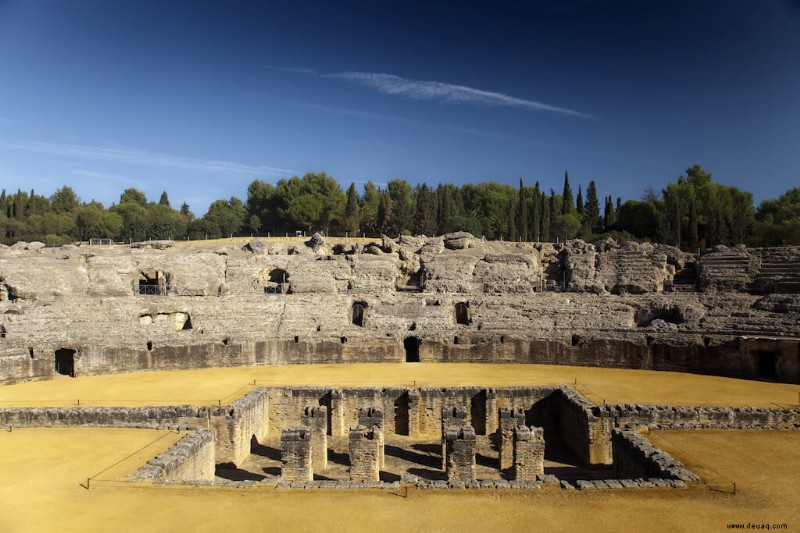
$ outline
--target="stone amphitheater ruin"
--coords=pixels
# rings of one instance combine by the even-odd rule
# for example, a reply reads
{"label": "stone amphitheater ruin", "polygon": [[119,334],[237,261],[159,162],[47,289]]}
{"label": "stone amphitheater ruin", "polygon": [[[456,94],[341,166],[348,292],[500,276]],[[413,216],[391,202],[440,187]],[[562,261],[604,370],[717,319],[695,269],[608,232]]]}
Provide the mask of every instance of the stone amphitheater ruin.
{"label": "stone amphitheater ruin", "polygon": [[[66,246],[52,249],[22,242],[0,250],[0,376],[5,384],[130,372],[245,366],[368,363],[514,363],[658,370],[800,384],[800,248],[715,247],[697,256],[664,245],[571,241],[563,244],[487,242],[464,232],[435,238],[405,237],[361,243],[343,240],[330,244],[317,234],[305,244],[254,239],[244,246],[228,244],[190,248],[164,241],[130,246]],[[176,428],[185,432],[175,445],[128,475],[129,481],[252,488],[267,484],[278,488],[469,489],[570,489],[684,488],[700,478],[640,435],[641,429],[698,428],[793,430],[800,428],[800,410],[791,407],[675,406],[593,403],[569,385],[473,386],[264,386],[254,385],[227,404],[130,407],[0,407],[0,426],[11,428],[101,427]]]}

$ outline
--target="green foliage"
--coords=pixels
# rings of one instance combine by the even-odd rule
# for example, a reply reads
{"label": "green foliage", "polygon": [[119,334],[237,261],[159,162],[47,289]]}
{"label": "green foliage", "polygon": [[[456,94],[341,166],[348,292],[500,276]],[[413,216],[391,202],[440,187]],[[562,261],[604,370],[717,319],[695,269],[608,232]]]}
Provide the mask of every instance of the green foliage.
{"label": "green foliage", "polygon": [[564,180],[564,187],[562,197],[563,201],[561,210],[561,214],[565,215],[571,213],[573,209],[573,198],[568,176],[567,171],[565,171]]}
{"label": "green foliage", "polygon": [[400,234],[403,230],[412,229],[414,213],[414,192],[410,185],[403,179],[393,179],[388,184],[388,191],[392,207],[387,232],[393,235]]}
{"label": "green foliage", "polygon": [[120,197],[120,204],[129,203],[133,203],[137,204],[142,207],[146,207],[148,202],[144,193],[134,188],[131,188],[124,190]]}
{"label": "green foliage", "polygon": [[64,213],[71,212],[80,205],[80,199],[71,187],[65,185],[56,191],[50,198],[50,209],[56,213]]}
{"label": "green foliage", "polygon": [[414,219],[414,234],[432,236],[436,234],[437,221],[436,218],[436,198],[435,193],[428,185],[424,183],[416,187],[416,207]]}
{"label": "green foliage", "polygon": [[284,222],[292,227],[310,231],[327,231],[331,223],[342,216],[346,201],[344,193],[336,180],[324,173],[308,173],[301,178],[293,177],[287,180],[283,179],[278,182],[276,189],[277,199],[277,212]]}
{"label": "green foliage", "polygon": [[354,183],[351,183],[347,191],[346,196],[347,197],[342,224],[342,228],[351,235],[357,235],[359,228],[359,197]]}

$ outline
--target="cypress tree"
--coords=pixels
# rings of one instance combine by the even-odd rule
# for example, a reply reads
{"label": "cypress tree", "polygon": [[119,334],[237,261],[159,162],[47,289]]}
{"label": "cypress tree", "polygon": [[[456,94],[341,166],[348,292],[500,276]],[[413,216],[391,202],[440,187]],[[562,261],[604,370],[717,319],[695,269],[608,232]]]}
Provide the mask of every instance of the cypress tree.
{"label": "cypress tree", "polygon": [[554,236],[553,233],[555,230],[557,223],[557,205],[555,193],[552,188],[549,200],[549,241],[552,241]]}
{"label": "cypress tree", "polygon": [[584,215],[592,232],[599,232],[602,230],[600,222],[600,210],[596,187],[594,180],[590,182],[587,192],[586,201],[584,211]]}
{"label": "cypress tree", "polygon": [[541,241],[550,242],[550,209],[548,200],[546,194],[542,193],[540,196],[540,202],[541,222],[540,229]]}
{"label": "cypress tree", "polygon": [[159,205],[164,205],[168,207],[170,207],[170,202],[166,191],[162,191],[162,193],[159,200]]}
{"label": "cypress tree", "polygon": [[355,234],[358,232],[359,224],[360,220],[359,215],[359,197],[355,185],[352,181],[347,191],[347,199],[344,216],[344,224],[346,231]]}
{"label": "cypress tree", "polygon": [[[564,187],[562,197],[562,210],[561,214],[566,215],[572,212],[574,205],[574,201],[570,185],[567,171],[565,171],[564,183]],[[551,192],[554,197],[554,194],[551,188]],[[552,210],[553,205],[551,205]],[[551,212],[551,216],[553,215]]]}
{"label": "cypress tree", "polygon": [[0,212],[7,216],[8,215],[7,211],[8,205],[6,193],[6,189],[2,189],[2,193],[0,195]]}
{"label": "cypress tree", "polygon": [[541,212],[540,207],[541,203],[540,196],[540,190],[538,181],[537,181],[534,188],[531,209],[530,216],[531,214],[530,231],[530,239],[538,241],[541,237]]}
{"label": "cypress tree", "polygon": [[517,228],[515,220],[517,215],[516,212],[517,211],[515,203],[513,199],[509,199],[508,207],[509,219],[509,224],[508,239],[513,242],[517,240],[518,237],[517,232]]}
{"label": "cypress tree", "polygon": [[584,211],[583,196],[581,187],[579,184],[579,189],[576,198],[576,208],[578,215],[582,220],[584,216]]}
{"label": "cypress tree", "polygon": [[528,210],[527,201],[524,194],[523,187],[523,182],[520,177],[519,199],[518,197],[519,211],[519,235],[522,241],[529,241],[528,222]]}
{"label": "cypress tree", "polygon": [[689,241],[688,245],[693,250],[697,248],[699,239],[698,230],[698,222],[696,200],[692,197],[689,208]]}
{"label": "cypress tree", "polygon": [[437,221],[436,218],[436,200],[433,191],[424,183],[417,186],[416,191],[417,200],[416,203],[416,209],[414,217],[414,233],[420,235],[433,236],[436,232]]}

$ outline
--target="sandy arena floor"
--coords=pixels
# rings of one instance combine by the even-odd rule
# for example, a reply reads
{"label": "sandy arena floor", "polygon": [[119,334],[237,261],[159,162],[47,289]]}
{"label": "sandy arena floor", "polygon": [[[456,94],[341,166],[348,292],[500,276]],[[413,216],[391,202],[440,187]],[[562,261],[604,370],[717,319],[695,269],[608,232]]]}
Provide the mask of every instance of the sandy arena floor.
{"label": "sandy arena floor", "polygon": [[[156,488],[127,485],[112,481],[92,482],[90,490],[83,487],[90,476],[115,481],[169,445],[179,435],[161,430],[73,429],[0,431],[0,531],[281,531],[519,531],[556,529],[571,531],[721,531],[730,523],[787,524],[789,530],[800,528],[800,476],[800,432],[712,431],[654,432],[650,438],[713,484],[684,491],[659,490],[574,492],[558,491],[410,491],[407,497],[386,492],[238,490],[211,488]],[[247,391],[246,383],[368,385],[390,384],[495,385],[574,383],[594,401],[698,405],[797,405],[799,386],[657,372],[547,366],[443,364],[442,365],[357,365],[244,368],[131,374],[28,383],[0,388],[0,405],[71,405],[80,397],[82,405],[126,405],[225,402]],[[736,495],[729,493],[735,481]]]}

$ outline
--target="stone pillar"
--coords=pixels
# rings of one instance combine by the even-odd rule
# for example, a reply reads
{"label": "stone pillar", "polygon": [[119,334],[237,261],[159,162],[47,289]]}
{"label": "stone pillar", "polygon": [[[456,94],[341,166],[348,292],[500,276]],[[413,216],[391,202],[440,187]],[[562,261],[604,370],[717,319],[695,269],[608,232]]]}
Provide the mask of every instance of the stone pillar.
{"label": "stone pillar", "polygon": [[421,400],[420,393],[417,389],[408,390],[408,435],[411,437],[419,437],[421,430],[420,418],[421,416]]}
{"label": "stone pillar", "polygon": [[384,447],[385,441],[384,432],[385,426],[384,413],[382,409],[374,407],[359,408],[358,413],[358,425],[375,430],[378,436],[379,446],[379,466],[383,469],[385,462]]}
{"label": "stone pillar", "polygon": [[486,390],[486,435],[492,435],[498,430],[498,406],[497,391],[492,388]]}
{"label": "stone pillar", "polygon": [[313,475],[311,451],[311,432],[308,427],[301,426],[283,429],[281,435],[281,448],[282,452],[281,459],[282,463],[281,476],[284,481],[309,481],[313,480]]}
{"label": "stone pillar", "polygon": [[321,472],[327,469],[327,407],[323,406],[306,407],[300,423],[309,428],[311,432],[311,450],[313,465],[315,470]]}
{"label": "stone pillar", "polygon": [[514,430],[519,426],[525,426],[525,415],[522,408],[503,408],[499,410],[500,434],[500,470],[511,469],[514,465],[514,453],[513,449],[514,435]]}
{"label": "stone pillar", "polygon": [[467,411],[465,406],[457,406],[455,407],[443,407],[441,411],[442,447],[442,468],[444,471],[447,467],[447,449],[446,438],[447,430],[451,428],[459,428],[467,425]]}
{"label": "stone pillar", "polygon": [[445,443],[447,450],[447,463],[446,468],[448,481],[468,483],[475,480],[476,459],[475,458],[476,436],[474,429],[470,426],[466,426],[458,427],[452,426],[447,429],[445,437]]}
{"label": "stone pillar", "polygon": [[544,462],[545,444],[543,428],[535,427],[529,428],[523,425],[516,428],[514,432],[514,475],[516,480],[531,481],[535,480],[537,475],[544,475]]}
{"label": "stone pillar", "polygon": [[380,480],[379,453],[379,440],[378,435],[374,429],[360,426],[350,427],[349,436],[350,481],[366,481],[375,482]]}
{"label": "stone pillar", "polygon": [[330,434],[335,437],[341,437],[345,435],[344,417],[344,403],[343,392],[339,389],[335,389],[331,391],[330,400],[331,408],[331,421]]}

